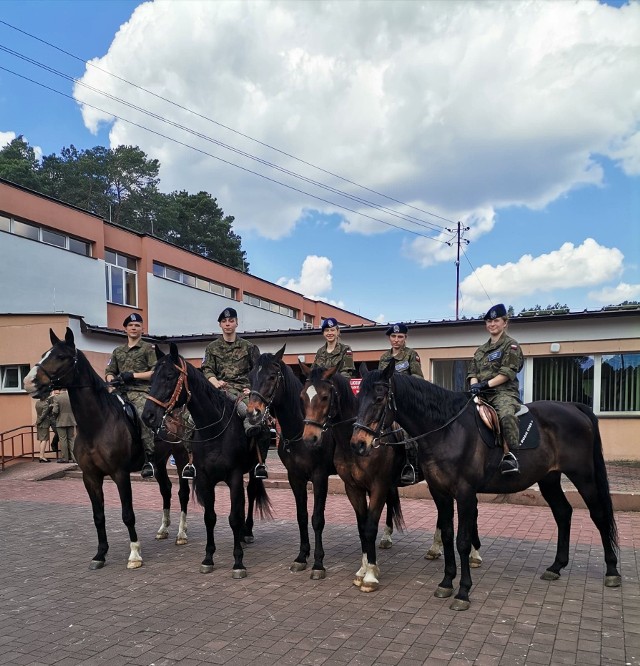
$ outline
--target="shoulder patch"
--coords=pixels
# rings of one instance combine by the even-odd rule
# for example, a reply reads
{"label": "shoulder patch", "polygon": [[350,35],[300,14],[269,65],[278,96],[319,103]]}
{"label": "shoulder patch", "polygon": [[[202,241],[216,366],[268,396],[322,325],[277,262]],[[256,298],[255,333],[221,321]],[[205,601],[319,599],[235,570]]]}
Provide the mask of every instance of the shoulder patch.
{"label": "shoulder patch", "polygon": [[513,344],[509,346],[511,347],[510,348],[514,350],[517,350],[518,349],[518,345]]}
{"label": "shoulder patch", "polygon": [[418,362],[420,362],[420,358],[418,353],[416,351],[415,358]]}
{"label": "shoulder patch", "polygon": [[352,356],[352,351],[351,349],[347,349],[345,352],[345,355],[350,356]]}

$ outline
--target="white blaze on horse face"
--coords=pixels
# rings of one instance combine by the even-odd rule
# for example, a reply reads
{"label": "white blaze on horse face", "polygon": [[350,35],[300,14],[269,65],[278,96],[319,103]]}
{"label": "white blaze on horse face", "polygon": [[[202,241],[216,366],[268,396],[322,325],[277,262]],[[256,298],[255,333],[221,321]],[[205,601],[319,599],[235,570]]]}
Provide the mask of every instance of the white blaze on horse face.
{"label": "white blaze on horse face", "polygon": [[306,392],[307,397],[308,397],[310,402],[312,402],[314,397],[317,395],[317,391],[313,385],[310,385]]}
{"label": "white blaze on horse face", "polygon": [[41,364],[45,361],[50,354],[52,350],[48,350],[42,357],[39,363],[32,368],[23,380],[23,384],[24,390],[30,393],[34,392],[36,390],[36,386],[35,382],[39,364]]}

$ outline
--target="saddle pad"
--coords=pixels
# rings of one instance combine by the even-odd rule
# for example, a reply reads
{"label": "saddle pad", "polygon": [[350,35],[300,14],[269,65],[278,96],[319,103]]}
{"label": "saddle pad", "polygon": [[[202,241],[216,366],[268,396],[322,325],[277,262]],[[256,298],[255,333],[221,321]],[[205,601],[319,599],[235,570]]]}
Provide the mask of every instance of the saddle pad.
{"label": "saddle pad", "polygon": [[[539,430],[531,412],[528,409],[523,413],[519,411],[518,420],[520,439],[520,450],[525,450],[537,448],[539,446],[540,438]],[[501,447],[501,442],[496,441],[496,433],[488,428],[481,419],[477,411],[474,409],[477,426],[481,437],[486,445],[491,448]]]}

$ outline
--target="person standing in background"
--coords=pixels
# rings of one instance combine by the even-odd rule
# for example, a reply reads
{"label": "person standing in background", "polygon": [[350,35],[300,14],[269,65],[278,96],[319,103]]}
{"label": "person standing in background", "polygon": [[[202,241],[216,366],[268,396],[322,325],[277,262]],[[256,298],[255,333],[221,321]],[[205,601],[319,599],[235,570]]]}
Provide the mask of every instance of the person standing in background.
{"label": "person standing in background", "polygon": [[58,460],[59,463],[75,462],[73,455],[73,448],[75,437],[75,431],[76,423],[70,403],[68,394],[66,389],[62,389],[53,391],[52,406],[52,414],[55,421],[55,425],[56,431],[59,437],[59,443],[61,456]]}
{"label": "person standing in background", "polygon": [[50,430],[52,418],[51,411],[52,404],[49,399],[38,399],[35,405],[36,413],[36,417],[37,438],[40,444],[39,459],[39,463],[49,463],[50,459],[44,456],[46,449],[49,444]]}

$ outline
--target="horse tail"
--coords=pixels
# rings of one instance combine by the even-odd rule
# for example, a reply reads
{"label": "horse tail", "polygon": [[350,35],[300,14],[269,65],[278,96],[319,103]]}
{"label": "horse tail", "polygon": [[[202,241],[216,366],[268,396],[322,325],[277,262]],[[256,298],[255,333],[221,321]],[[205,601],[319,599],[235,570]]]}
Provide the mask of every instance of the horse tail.
{"label": "horse tail", "polygon": [[261,520],[273,520],[272,504],[265,488],[263,481],[260,479],[251,478],[249,483],[253,483],[256,493],[255,497],[254,514],[256,513]]}
{"label": "horse tail", "polygon": [[399,532],[403,532],[406,527],[403,516],[398,489],[396,486],[392,486],[389,490],[387,497],[387,509],[393,522],[394,526]]}
{"label": "horse tail", "polygon": [[607,530],[607,535],[613,547],[618,551],[618,530],[615,518],[604,457],[601,437],[599,429],[598,419],[589,407],[581,403],[574,403],[575,407],[589,418],[592,424],[593,432],[593,459],[596,487],[599,503],[603,511]]}

